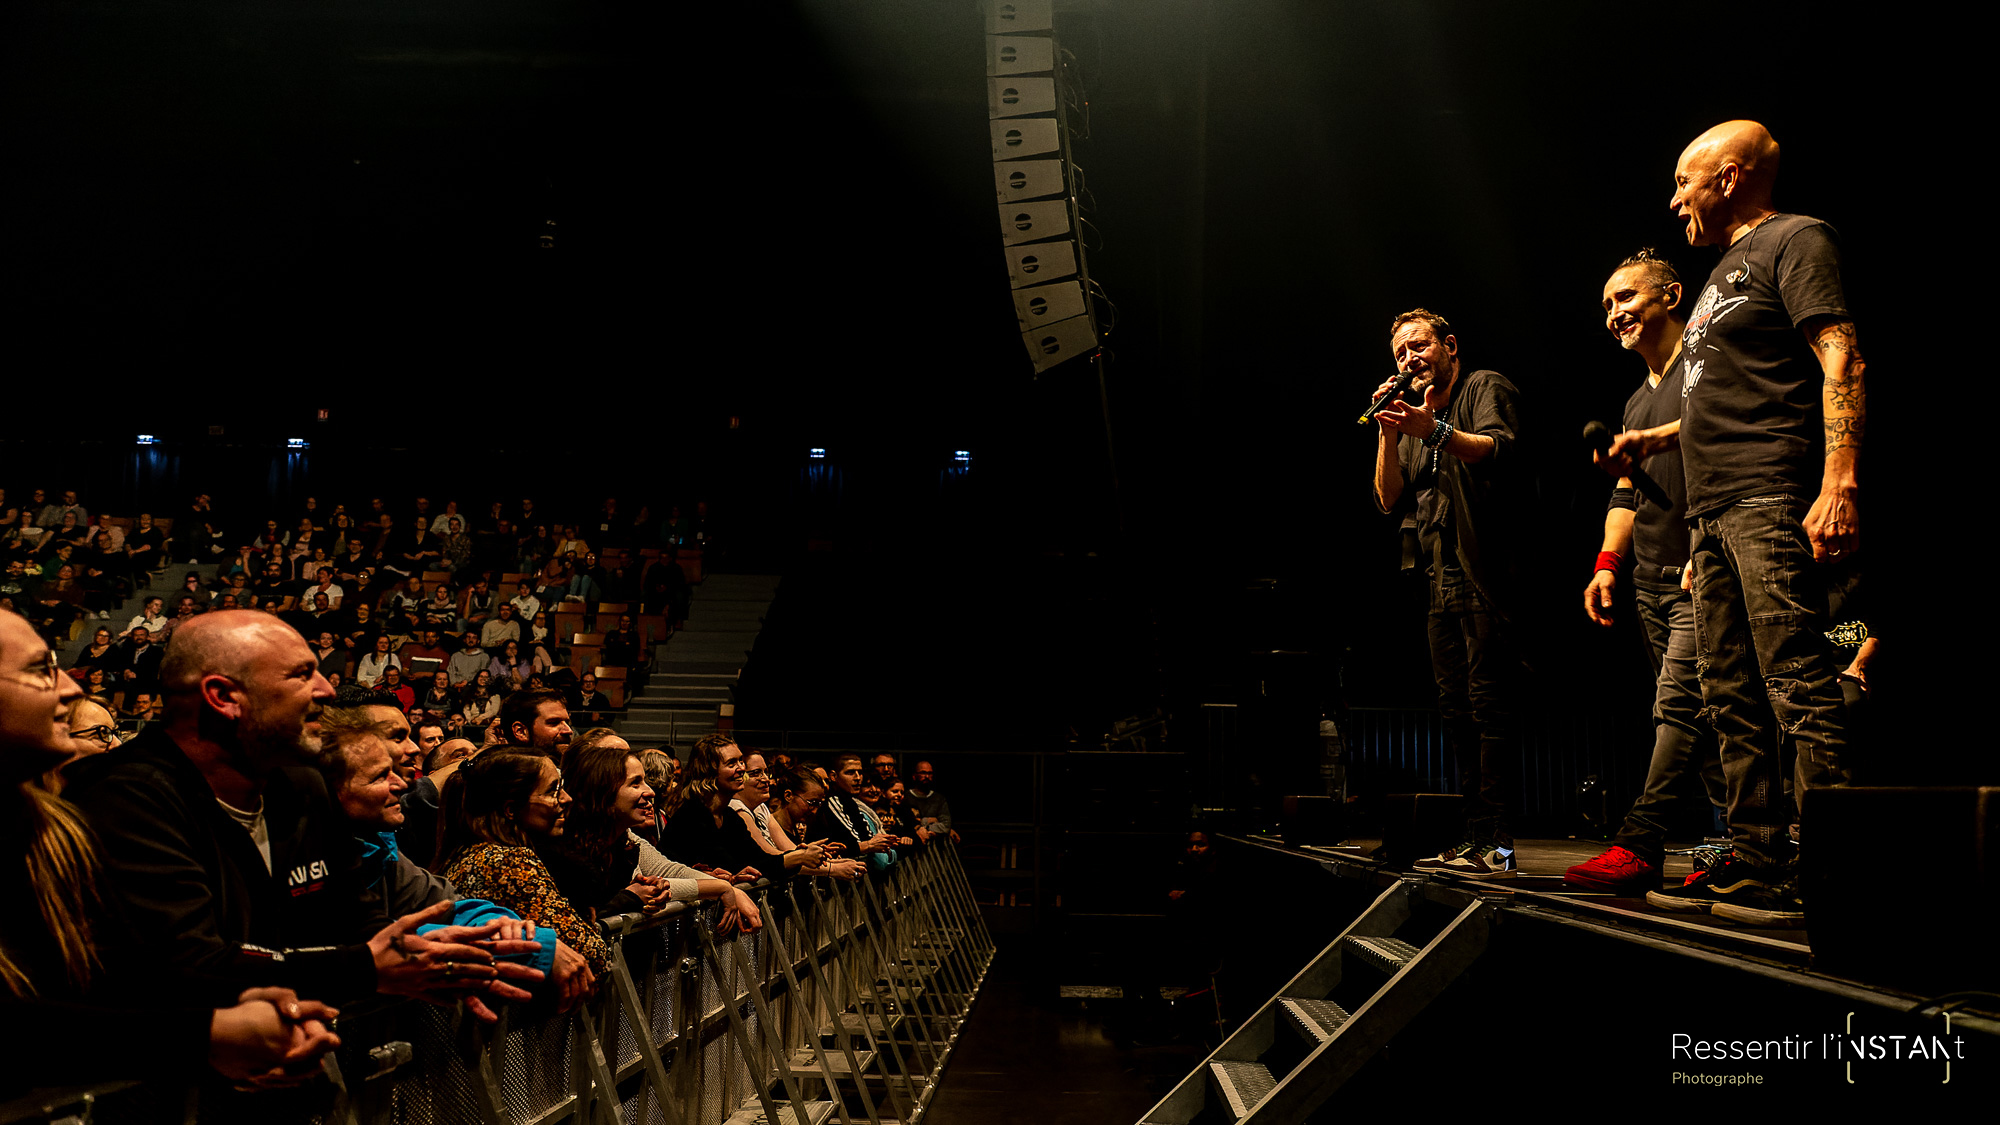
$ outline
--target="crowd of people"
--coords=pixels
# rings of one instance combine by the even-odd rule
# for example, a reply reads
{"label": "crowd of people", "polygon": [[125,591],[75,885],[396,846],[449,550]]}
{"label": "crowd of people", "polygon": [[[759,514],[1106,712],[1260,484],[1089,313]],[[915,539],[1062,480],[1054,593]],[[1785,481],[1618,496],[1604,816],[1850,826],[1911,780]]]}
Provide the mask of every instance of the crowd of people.
{"label": "crowd of people", "polygon": [[[757,931],[765,922],[746,887],[770,879],[860,879],[954,833],[931,763],[915,761],[906,782],[893,755],[838,754],[821,763],[742,746],[722,732],[701,738],[683,765],[668,750],[636,748],[604,726],[579,730],[561,693],[524,688],[504,697],[492,723],[457,737],[381,683],[332,685],[311,642],[281,618],[254,610],[213,609],[175,627],[152,674],[154,719],[123,743],[24,616],[0,609],[0,757],[17,813],[7,821],[28,861],[3,878],[10,909],[0,913],[0,999],[9,1028],[27,1030],[2,1098],[25,1087],[117,1079],[155,1080],[166,1105],[184,1106],[189,1077],[206,1067],[203,1101],[266,1120],[283,1089],[311,1082],[338,1038],[333,1021],[340,1008],[380,995],[462,1006],[488,1021],[503,1001],[561,1013],[602,987],[610,965],[598,919],[699,901],[718,901],[723,931]],[[166,1032],[143,1049],[102,1053],[74,1047],[117,1026]]]}
{"label": "crowd of people", "polygon": [[[86,511],[72,489],[55,500],[38,488],[20,503],[0,489],[0,604],[25,616],[46,639],[58,641],[90,619],[110,620],[112,610],[177,563],[199,568],[161,599],[160,623],[184,619],[183,600],[191,600],[194,614],[210,608],[257,609],[279,615],[309,639],[332,631],[354,664],[367,655],[376,635],[387,634],[399,645],[429,626],[452,638],[475,630],[493,653],[509,636],[522,644],[522,663],[531,663],[537,645],[546,649],[554,611],[564,605],[594,608],[603,601],[639,605],[645,613],[684,619],[689,595],[685,575],[671,562],[683,548],[714,553],[719,545],[704,501],[689,516],[672,506],[661,519],[646,505],[629,514],[608,497],[589,516],[553,521],[528,498],[513,507],[494,501],[480,517],[460,513],[456,500],[435,509],[427,496],[397,507],[378,496],[353,510],[308,496],[296,511],[225,520],[206,493],[164,524],[148,511],[129,518]],[[503,575],[521,575],[504,591],[497,587]]]}
{"label": "crowd of people", "polygon": [[[675,507],[660,521],[645,507],[624,518],[614,498],[602,501],[594,521],[546,522],[529,499],[512,512],[494,502],[485,517],[467,520],[450,500],[436,514],[423,496],[399,513],[373,498],[359,517],[309,496],[298,513],[226,525],[205,494],[174,520],[172,538],[149,512],[127,521],[101,512],[93,519],[69,490],[55,503],[40,489],[16,507],[0,489],[0,517],[6,518],[0,606],[20,613],[53,648],[90,638],[69,660],[69,672],[126,736],[157,718],[158,668],[174,631],[213,610],[248,609],[275,616],[304,636],[331,685],[355,683],[395,695],[411,718],[437,724],[454,737],[496,722],[502,700],[520,691],[558,690],[593,726],[615,723],[616,706],[593,674],[597,666],[624,668],[632,690],[645,684],[654,640],[638,624],[647,614],[676,629],[686,617],[690,591],[677,552],[715,546],[704,503],[686,520]],[[573,670],[569,642],[552,624],[563,611],[581,614],[586,627],[603,632],[595,660]],[[169,591],[144,598],[137,613],[121,625],[111,611],[148,588]],[[634,612],[598,614],[605,602],[621,602]]]}

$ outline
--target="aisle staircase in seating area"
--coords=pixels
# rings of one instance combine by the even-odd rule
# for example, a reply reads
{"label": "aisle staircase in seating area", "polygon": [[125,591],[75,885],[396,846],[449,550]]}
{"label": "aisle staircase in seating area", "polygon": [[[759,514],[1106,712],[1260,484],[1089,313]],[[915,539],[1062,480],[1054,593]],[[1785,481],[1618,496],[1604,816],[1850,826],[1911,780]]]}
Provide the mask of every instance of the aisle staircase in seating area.
{"label": "aisle staircase in seating area", "polygon": [[653,671],[643,692],[629,701],[627,714],[615,725],[633,746],[690,746],[704,734],[715,730],[722,705],[733,703],[733,689],[754,645],[782,577],[775,575],[708,574],[693,588],[687,619],[666,644],[655,647]]}
{"label": "aisle staircase in seating area", "polygon": [[1288,1125],[1305,1120],[1484,952],[1496,906],[1481,896],[1447,889],[1420,875],[1392,884],[1342,933],[1142,1118],[1140,1125]]}

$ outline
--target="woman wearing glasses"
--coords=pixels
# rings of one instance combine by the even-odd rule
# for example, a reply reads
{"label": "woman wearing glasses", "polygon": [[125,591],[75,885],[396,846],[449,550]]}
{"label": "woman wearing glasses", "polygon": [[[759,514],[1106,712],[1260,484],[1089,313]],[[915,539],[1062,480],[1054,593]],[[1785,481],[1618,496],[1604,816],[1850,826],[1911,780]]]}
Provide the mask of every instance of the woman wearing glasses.
{"label": "woman wearing glasses", "polygon": [[590,730],[571,748],[565,775],[573,802],[562,836],[537,849],[559,886],[581,914],[606,916],[637,911],[652,913],[671,901],[722,900],[726,906],[719,929],[727,933],[739,927],[754,933],[762,924],[751,898],[725,881],[668,859],[633,833],[635,829],[652,822],[655,796],[638,755],[622,738],[605,728]]}
{"label": "woman wearing glasses", "polygon": [[788,838],[785,845],[779,846],[769,827],[772,777],[763,754],[753,750],[744,755],[744,768],[736,794],[727,802],[730,813],[744,821],[750,838],[768,857],[759,863],[760,869],[789,877],[801,870],[823,867],[831,851],[823,841],[802,846],[792,845]]}
{"label": "woman wearing glasses", "polygon": [[432,869],[451,881],[461,895],[485,899],[558,933],[561,941],[555,975],[563,977],[576,970],[560,959],[579,956],[587,967],[585,991],[609,968],[609,952],[597,926],[580,914],[558,887],[535,849],[549,846],[562,836],[570,800],[555,762],[541,755],[497,747],[465,762],[447,780],[440,799],[440,839]]}
{"label": "woman wearing glasses", "polygon": [[[826,787],[811,770],[796,766],[779,766],[774,768],[770,784],[769,816],[763,821],[773,847],[788,850],[799,846],[794,842],[805,838],[826,800]],[[866,864],[858,859],[834,856],[843,846],[837,842],[821,839],[817,844],[828,857],[819,864],[802,868],[804,873],[853,880],[858,879],[866,872]]]}

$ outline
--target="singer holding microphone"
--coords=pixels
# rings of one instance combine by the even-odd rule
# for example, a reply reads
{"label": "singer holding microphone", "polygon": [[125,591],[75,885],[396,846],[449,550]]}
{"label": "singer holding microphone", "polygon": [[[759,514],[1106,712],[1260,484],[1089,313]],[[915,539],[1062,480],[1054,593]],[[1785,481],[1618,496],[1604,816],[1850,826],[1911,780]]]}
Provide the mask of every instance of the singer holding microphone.
{"label": "singer holding microphone", "polygon": [[[1373,492],[1382,513],[1402,516],[1403,530],[1414,535],[1416,549],[1405,553],[1405,569],[1424,564],[1428,593],[1428,640],[1446,735],[1455,762],[1467,820],[1459,844],[1412,866],[1480,879],[1512,879],[1516,871],[1511,821],[1519,772],[1518,703],[1525,671],[1515,639],[1514,565],[1520,553],[1511,540],[1525,478],[1519,449],[1518,390],[1508,379],[1490,370],[1461,371],[1457,342],[1443,316],[1419,307],[1394,318],[1390,345],[1399,374],[1380,385],[1363,420],[1378,426]],[[1407,398],[1394,394],[1407,375]]]}
{"label": "singer holding microphone", "polygon": [[1647,374],[1626,403],[1616,445],[1631,456],[1607,456],[1614,437],[1601,423],[1592,423],[1593,460],[1619,479],[1606,512],[1603,544],[1584,594],[1584,611],[1598,626],[1612,626],[1614,592],[1628,564],[1635,608],[1655,676],[1654,741],[1645,786],[1607,851],[1566,872],[1565,883],[1585,890],[1637,896],[1660,889],[1668,822],[1696,774],[1707,797],[1717,809],[1726,809],[1727,795],[1713,730],[1703,717],[1693,598],[1681,585],[1689,551],[1684,474],[1678,439],[1685,381],[1681,341],[1686,322],[1679,312],[1684,290],[1674,267],[1653,250],[1643,249],[1621,262],[1603,287],[1605,326],[1621,346],[1646,362]]}

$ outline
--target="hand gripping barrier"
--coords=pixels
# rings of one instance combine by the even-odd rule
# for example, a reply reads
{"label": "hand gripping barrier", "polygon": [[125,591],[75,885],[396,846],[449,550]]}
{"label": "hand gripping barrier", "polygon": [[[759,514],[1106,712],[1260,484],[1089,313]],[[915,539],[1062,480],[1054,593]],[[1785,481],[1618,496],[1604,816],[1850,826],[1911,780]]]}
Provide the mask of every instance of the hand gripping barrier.
{"label": "hand gripping barrier", "polygon": [[955,849],[942,844],[906,852],[893,867],[856,882],[806,877],[749,887],[765,924],[758,934],[717,934],[718,904],[603,920],[612,963],[594,998],[564,1016],[539,1005],[507,1005],[494,1025],[483,1024],[459,1010],[405,1002],[344,1010],[339,1030],[344,1044],[327,1068],[333,1079],[295,1113],[263,1118],[329,1125],[596,1125],[618,1121],[630,1125],[889,1125],[920,1122],[994,953]]}

